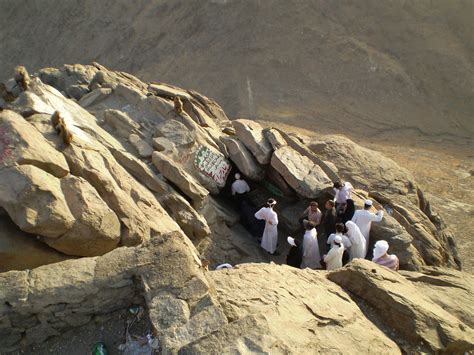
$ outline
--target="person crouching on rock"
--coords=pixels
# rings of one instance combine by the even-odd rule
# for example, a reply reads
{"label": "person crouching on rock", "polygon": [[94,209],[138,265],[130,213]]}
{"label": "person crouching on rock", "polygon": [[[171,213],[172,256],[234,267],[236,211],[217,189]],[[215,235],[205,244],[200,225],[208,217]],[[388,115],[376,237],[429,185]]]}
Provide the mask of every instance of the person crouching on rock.
{"label": "person crouching on rock", "polygon": [[399,271],[399,258],[395,255],[391,255],[387,253],[389,246],[388,242],[384,240],[380,240],[375,243],[373,253],[373,257],[372,261],[380,265],[388,268],[395,271]]}
{"label": "person crouching on rock", "polygon": [[332,246],[327,255],[324,255],[323,259],[326,264],[326,269],[329,270],[333,270],[342,267],[342,258],[344,251],[344,247],[342,243],[342,239],[341,235],[336,235],[333,242]]}
{"label": "person crouching on rock", "polygon": [[286,261],[287,265],[297,268],[300,268],[300,266],[302,262],[303,252],[302,243],[298,240],[295,239],[288,235],[287,240],[290,245],[290,249],[286,258]]}
{"label": "person crouching on rock", "polygon": [[262,236],[261,247],[266,250],[269,254],[275,255],[277,246],[278,238],[278,232],[277,228],[278,222],[278,218],[277,213],[272,208],[277,204],[276,200],[272,198],[267,200],[267,207],[264,207],[255,213],[255,218],[262,220],[266,222],[264,231]]}

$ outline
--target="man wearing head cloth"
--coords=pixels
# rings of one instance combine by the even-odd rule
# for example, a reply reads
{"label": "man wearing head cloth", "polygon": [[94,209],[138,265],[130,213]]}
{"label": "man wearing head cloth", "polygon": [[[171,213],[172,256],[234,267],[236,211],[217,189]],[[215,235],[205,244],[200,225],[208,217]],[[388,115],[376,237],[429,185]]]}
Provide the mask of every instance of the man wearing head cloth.
{"label": "man wearing head cloth", "polygon": [[375,243],[373,254],[373,258],[372,261],[380,265],[388,268],[397,272],[399,268],[399,260],[396,255],[388,254],[389,245],[387,241],[383,240],[380,240]]}
{"label": "man wearing head cloth", "polygon": [[255,213],[255,218],[265,221],[265,228],[262,236],[261,247],[266,250],[269,254],[275,255],[277,246],[278,238],[278,232],[277,228],[278,222],[278,217],[276,213],[273,208],[277,203],[275,199],[271,198],[267,200],[267,206],[262,208]]}
{"label": "man wearing head cloth", "polygon": [[364,208],[355,212],[352,218],[352,222],[353,222],[359,227],[360,231],[366,240],[366,244],[364,254],[365,256],[367,253],[367,248],[369,244],[369,240],[371,225],[372,222],[379,222],[382,220],[384,213],[382,209],[380,209],[375,213],[369,211],[373,204],[372,200],[367,199],[364,203]]}

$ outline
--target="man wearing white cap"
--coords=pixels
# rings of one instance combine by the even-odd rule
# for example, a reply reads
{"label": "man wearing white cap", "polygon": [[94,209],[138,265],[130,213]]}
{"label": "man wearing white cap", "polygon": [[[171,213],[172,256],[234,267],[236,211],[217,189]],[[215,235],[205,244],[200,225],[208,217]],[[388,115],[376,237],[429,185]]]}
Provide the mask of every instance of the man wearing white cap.
{"label": "man wearing white cap", "polygon": [[365,255],[367,254],[367,248],[369,244],[369,240],[371,225],[372,222],[379,222],[382,220],[384,212],[381,209],[375,214],[369,211],[373,204],[372,200],[367,199],[364,203],[364,209],[356,211],[352,217],[352,221],[359,227],[360,231],[366,240]]}
{"label": "man wearing white cap", "polygon": [[342,267],[342,259],[344,251],[344,247],[342,243],[342,239],[340,235],[336,235],[333,242],[332,246],[327,255],[324,255],[324,261],[326,264],[326,269],[329,270],[333,270]]}
{"label": "man wearing white cap", "polygon": [[261,243],[261,247],[269,253],[273,255],[276,253],[277,244],[278,240],[278,232],[277,228],[278,222],[278,217],[276,213],[273,208],[277,203],[275,199],[271,198],[267,200],[267,207],[264,207],[255,213],[255,218],[261,220],[265,220],[265,228],[263,234]]}
{"label": "man wearing white cap", "polygon": [[233,196],[237,196],[236,195],[240,197],[251,190],[248,184],[245,180],[241,179],[240,173],[236,173],[234,177],[235,177],[235,181],[232,183],[231,188],[231,192]]}
{"label": "man wearing white cap", "polygon": [[399,260],[397,256],[388,254],[387,252],[389,248],[388,242],[384,240],[380,240],[375,243],[373,254],[373,258],[372,261],[378,264],[386,267],[392,270],[397,271],[399,268]]}

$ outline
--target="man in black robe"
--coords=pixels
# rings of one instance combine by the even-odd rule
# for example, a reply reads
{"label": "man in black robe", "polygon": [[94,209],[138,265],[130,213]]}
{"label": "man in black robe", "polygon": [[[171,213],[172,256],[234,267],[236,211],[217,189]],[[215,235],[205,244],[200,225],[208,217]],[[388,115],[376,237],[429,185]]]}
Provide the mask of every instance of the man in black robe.
{"label": "man in black robe", "polygon": [[327,244],[327,240],[330,234],[337,232],[335,227],[337,218],[336,208],[335,210],[335,204],[333,200],[328,200],[325,204],[325,210],[322,217],[321,224],[321,228],[320,233],[323,237],[318,239],[320,250],[321,255],[328,253],[329,248]]}
{"label": "man in black robe", "polygon": [[303,253],[302,243],[298,240],[295,239],[291,237],[288,237],[287,240],[291,247],[288,254],[286,258],[286,263],[290,266],[292,266],[299,269],[302,261]]}

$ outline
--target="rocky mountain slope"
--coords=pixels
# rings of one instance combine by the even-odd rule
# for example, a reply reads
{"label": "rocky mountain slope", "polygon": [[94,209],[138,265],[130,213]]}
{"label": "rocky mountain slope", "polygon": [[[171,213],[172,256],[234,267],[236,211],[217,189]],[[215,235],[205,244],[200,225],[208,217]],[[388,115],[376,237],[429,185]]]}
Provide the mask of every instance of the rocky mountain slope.
{"label": "rocky mountain slope", "polygon": [[[0,351],[32,346],[72,328],[107,321],[109,314],[135,303],[145,305],[162,351],[187,353],[258,352],[296,352],[310,349],[348,351],[347,336],[356,347],[355,352],[367,352],[372,347],[385,352],[462,352],[472,350],[471,310],[460,305],[472,302],[471,276],[452,270],[461,266],[452,232],[434,210],[410,174],[394,162],[343,137],[327,136],[315,141],[245,119],[230,121],[217,103],[199,93],[162,83],[144,82],[127,73],[114,71],[96,63],[41,69],[29,82],[26,91],[13,79],[8,80],[0,114],[0,249],[0,292]],[[257,207],[272,195],[279,199],[280,230],[298,234],[297,218],[310,198],[322,203],[331,196],[332,181],[343,177],[354,183],[356,203],[358,207],[367,196],[394,212],[372,228],[371,241],[387,240],[405,271],[400,274],[381,269],[369,261],[358,261],[336,272],[298,270],[267,263],[276,260],[260,252],[250,226],[238,212],[228,192],[231,174],[239,170],[253,186],[249,199]],[[242,265],[232,271],[206,272],[222,262]],[[281,327],[280,323],[292,324],[294,334]],[[373,335],[367,338],[360,336],[362,330]]]}
{"label": "rocky mountain slope", "polygon": [[437,1],[327,1],[230,1],[226,0],[154,1],[82,1],[78,3],[47,0],[39,2],[21,1],[0,1],[0,79],[6,79],[15,65],[22,63],[33,71],[48,66],[58,66],[64,63],[86,63],[97,61],[111,67],[129,72],[147,80],[170,82],[180,86],[194,89],[216,99],[231,117],[249,117],[283,122],[324,133],[334,132],[365,139],[397,142],[406,141],[407,136],[471,145],[474,132],[473,114],[474,44],[472,21],[473,3],[469,0]]}

